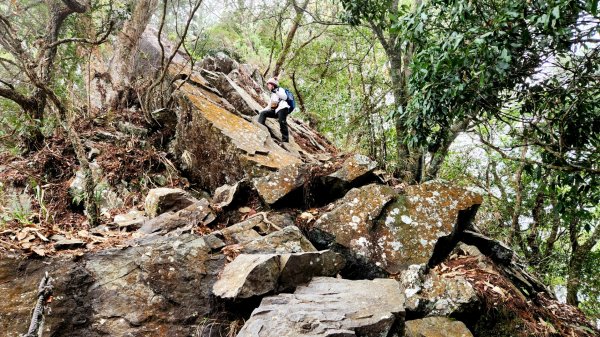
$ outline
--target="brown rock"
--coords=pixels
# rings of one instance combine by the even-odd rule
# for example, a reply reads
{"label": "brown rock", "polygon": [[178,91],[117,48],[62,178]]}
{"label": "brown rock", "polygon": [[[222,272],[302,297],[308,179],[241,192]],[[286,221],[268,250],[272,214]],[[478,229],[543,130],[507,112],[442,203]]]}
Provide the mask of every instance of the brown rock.
{"label": "brown rock", "polygon": [[289,165],[300,163],[300,159],[291,155],[272,140],[267,131],[263,130],[257,125],[231,113],[223,108],[216,98],[211,98],[213,94],[202,88],[188,83],[181,85],[180,91],[188,99],[180,101],[181,108],[179,112],[177,136],[173,148],[175,155],[180,158],[191,178],[198,182],[204,187],[211,190],[230,182],[265,175],[270,171],[279,169]]}
{"label": "brown rock", "polygon": [[445,317],[426,317],[428,318],[406,321],[405,337],[473,337],[472,333],[467,328],[463,322],[455,321]]}

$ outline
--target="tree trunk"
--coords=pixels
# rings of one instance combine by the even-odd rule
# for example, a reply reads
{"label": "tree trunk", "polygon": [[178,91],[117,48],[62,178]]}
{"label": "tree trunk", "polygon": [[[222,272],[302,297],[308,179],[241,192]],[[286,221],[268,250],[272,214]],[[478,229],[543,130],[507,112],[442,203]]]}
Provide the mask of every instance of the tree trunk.
{"label": "tree trunk", "polygon": [[294,0],[294,5],[296,12],[292,25],[288,33],[282,50],[275,64],[273,72],[273,77],[279,76],[282,67],[286,60],[295,35],[298,28],[302,19],[304,12],[308,4],[309,0],[305,0],[298,8]]}
{"label": "tree trunk", "polygon": [[468,127],[470,120],[468,119],[464,119],[451,127],[449,132],[449,136],[445,137],[442,142],[441,147],[435,151],[432,155],[431,163],[430,164],[425,175],[424,181],[434,180],[437,176],[440,168],[448,154],[449,149],[451,145],[460,133],[464,131]]}
{"label": "tree trunk", "polygon": [[[515,190],[516,196],[513,211],[511,219],[511,227],[509,235],[507,239],[507,243],[510,247],[516,239],[518,243],[521,243],[521,236],[519,224],[519,220],[521,213],[522,202],[523,186],[522,179],[522,175],[524,168],[524,163],[521,163],[515,175],[516,191]],[[525,146],[522,150],[521,155],[522,159],[526,155],[527,149]]]}
{"label": "tree trunk", "polygon": [[110,77],[112,86],[116,93],[116,97],[110,98],[110,105],[114,108],[119,108],[127,104],[128,91],[132,89],[134,64],[141,37],[147,26],[158,3],[158,0],[140,0],[135,3],[135,7],[130,19],[125,22],[117,37],[115,54],[111,62],[110,69]]}
{"label": "tree trunk", "polygon": [[576,306],[579,304],[578,296],[577,296],[580,286],[580,277],[583,265],[584,258],[585,256],[579,251],[581,250],[577,250],[572,253],[569,263],[568,271],[567,290],[567,303]]}

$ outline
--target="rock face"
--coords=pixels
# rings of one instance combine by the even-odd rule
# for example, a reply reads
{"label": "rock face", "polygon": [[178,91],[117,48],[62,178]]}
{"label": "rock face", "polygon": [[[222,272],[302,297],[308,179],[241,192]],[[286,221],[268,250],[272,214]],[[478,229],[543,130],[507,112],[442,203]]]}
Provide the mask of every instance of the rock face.
{"label": "rock face", "polygon": [[156,188],[150,190],[146,196],[144,208],[148,217],[153,218],[163,213],[171,211],[178,211],[194,203],[196,200],[186,192],[180,189],[164,188]]}
{"label": "rock face", "polygon": [[210,290],[226,260],[223,255],[213,253],[202,237],[194,235],[184,235],[176,238],[156,238],[125,250],[117,249],[87,254],[76,260],[72,258],[56,258],[44,261],[15,258],[0,258],[0,290],[4,297],[0,304],[0,336],[19,336],[26,331],[37,294],[37,285],[46,270],[52,278],[54,299],[49,305],[50,309],[45,315],[44,336],[192,336],[197,324],[211,312]]}
{"label": "rock face", "polygon": [[481,196],[469,191],[436,182],[407,187],[404,192],[398,193],[390,187],[374,184],[351,190],[336,205],[334,209],[317,220],[311,231],[311,239],[326,247],[336,244],[349,249],[354,253],[371,261],[391,274],[397,274],[412,264],[426,263],[431,259],[440,238],[447,238],[440,246],[450,245],[455,231],[461,232],[466,229],[466,223],[457,226],[463,217],[460,212],[474,213],[481,201]]}
{"label": "rock face", "polygon": [[250,318],[239,333],[238,337],[258,336],[262,337],[307,336],[363,336],[367,337],[384,336],[397,336],[402,330],[404,314],[404,299],[396,281],[384,279],[354,281],[331,278],[320,277],[312,280],[308,285],[297,288],[294,294],[281,294],[276,296],[264,298],[259,307],[255,309]]}
{"label": "rock face", "polygon": [[474,337],[463,322],[455,321],[445,317],[430,317],[422,319],[407,321],[405,335],[407,337]]}
{"label": "rock face", "polygon": [[332,251],[328,251],[286,254],[241,254],[226,266],[222,274],[213,287],[214,294],[222,298],[231,299],[248,298],[263,295],[277,290],[279,291],[293,289],[298,285],[308,282],[314,276],[335,276],[344,265],[343,259],[337,254]]}

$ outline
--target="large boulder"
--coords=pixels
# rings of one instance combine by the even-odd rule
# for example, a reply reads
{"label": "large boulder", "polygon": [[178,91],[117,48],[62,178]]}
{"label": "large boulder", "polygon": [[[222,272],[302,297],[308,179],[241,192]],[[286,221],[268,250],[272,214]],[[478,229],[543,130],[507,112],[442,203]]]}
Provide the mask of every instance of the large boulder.
{"label": "large boulder", "polygon": [[140,242],[138,246],[86,254],[80,257],[65,257],[47,258],[42,260],[7,257],[0,259],[0,290],[4,297],[0,304],[0,336],[7,337],[19,336],[26,332],[37,295],[37,287],[44,273],[48,272],[53,281],[53,300],[47,304],[44,326],[44,335],[53,336],[187,336],[194,335],[198,324],[211,315],[213,302],[211,298],[212,286],[226,261],[224,255],[213,252],[202,237],[194,235],[185,235],[174,238],[154,237]]}
{"label": "large boulder", "polygon": [[452,320],[446,317],[426,317],[428,318],[407,321],[406,324],[405,336],[408,337],[473,337],[473,335],[463,323],[459,321]]}
{"label": "large boulder", "polygon": [[445,257],[444,253],[449,253],[459,239],[454,233],[461,233],[469,227],[469,222],[482,200],[480,195],[470,191],[438,182],[432,182],[407,187],[400,194],[390,187],[373,184],[349,191],[334,207],[333,210],[321,216],[315,223],[310,232],[310,238],[320,249],[334,245],[342,246],[374,263],[390,274],[398,274],[410,265],[428,263],[433,258]]}
{"label": "large boulder", "polygon": [[178,123],[175,142],[172,149],[191,178],[202,186],[212,191],[221,185],[234,183],[245,178],[252,178],[264,175],[271,171],[277,170],[289,165],[300,163],[301,159],[292,155],[273,141],[268,132],[264,130],[259,126],[226,110],[211,96],[215,95],[204,88],[189,83],[185,83],[181,86],[180,91],[186,99],[181,99],[178,114]]}
{"label": "large boulder", "polygon": [[242,337],[258,336],[262,337],[331,336],[362,336],[366,337],[393,336],[399,335],[402,331],[404,315],[404,299],[397,282],[389,279],[363,280],[356,281],[323,277],[316,277],[308,285],[298,287],[293,294],[280,294],[276,296],[264,298],[259,307],[255,309],[237,336]]}
{"label": "large boulder", "polygon": [[233,70],[239,68],[239,63],[223,52],[219,52],[212,56],[208,56],[203,59],[200,64],[201,67],[208,70],[222,72],[226,74],[230,73]]}
{"label": "large boulder", "polygon": [[388,271],[393,274],[398,273],[410,265],[428,263],[433,256],[435,251],[447,250],[446,254],[452,250],[452,242],[458,241],[453,235],[467,229],[470,220],[475,213],[482,201],[482,197],[477,193],[442,182],[429,182],[424,184],[409,186],[386,209],[378,220],[378,232],[373,235],[373,242],[377,242],[374,258]]}

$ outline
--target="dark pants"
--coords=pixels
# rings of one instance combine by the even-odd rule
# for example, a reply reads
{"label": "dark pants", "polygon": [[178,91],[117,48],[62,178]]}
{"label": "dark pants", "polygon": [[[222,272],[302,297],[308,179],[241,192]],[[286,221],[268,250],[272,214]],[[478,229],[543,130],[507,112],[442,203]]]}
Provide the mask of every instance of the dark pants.
{"label": "dark pants", "polygon": [[269,109],[261,111],[259,116],[258,123],[265,125],[266,118],[278,118],[280,129],[282,136],[282,141],[287,143],[289,139],[289,135],[287,121],[287,117],[289,113],[289,108],[284,108],[276,112],[275,110]]}

